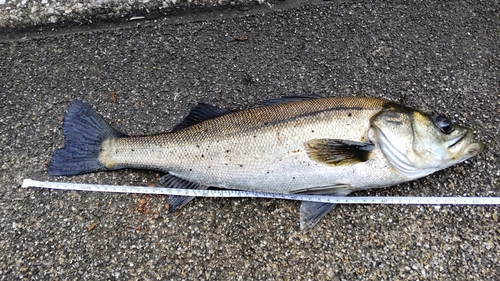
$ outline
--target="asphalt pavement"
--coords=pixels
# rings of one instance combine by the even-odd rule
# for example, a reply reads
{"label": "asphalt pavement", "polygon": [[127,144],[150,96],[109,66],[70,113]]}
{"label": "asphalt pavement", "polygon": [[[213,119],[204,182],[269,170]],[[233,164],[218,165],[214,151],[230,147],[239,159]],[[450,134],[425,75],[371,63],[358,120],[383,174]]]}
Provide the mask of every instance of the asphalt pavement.
{"label": "asphalt pavement", "polygon": [[99,112],[115,127],[127,134],[142,135],[167,131],[180,121],[192,105],[202,102],[233,110],[252,107],[267,99],[288,95],[357,96],[381,97],[429,112],[447,115],[472,128],[476,138],[487,145],[487,150],[472,159],[419,180],[393,187],[356,193],[365,196],[500,196],[500,131],[500,4],[496,1],[277,1],[251,5],[188,9],[125,22],[119,18],[77,26],[56,22],[49,26],[22,26],[22,36],[15,36],[18,27],[4,27],[0,50],[0,280],[412,280],[497,280],[500,269],[500,206],[459,206],[339,205],[310,232],[302,233],[299,227],[299,203],[283,200],[204,198],[195,199],[171,217],[166,215],[167,197],[19,188],[23,179],[110,184],[157,186],[159,173],[149,171],[127,170],[96,173],[72,177],[49,177],[46,167],[54,150],[63,145],[61,121],[67,106],[73,99],[81,99]]}

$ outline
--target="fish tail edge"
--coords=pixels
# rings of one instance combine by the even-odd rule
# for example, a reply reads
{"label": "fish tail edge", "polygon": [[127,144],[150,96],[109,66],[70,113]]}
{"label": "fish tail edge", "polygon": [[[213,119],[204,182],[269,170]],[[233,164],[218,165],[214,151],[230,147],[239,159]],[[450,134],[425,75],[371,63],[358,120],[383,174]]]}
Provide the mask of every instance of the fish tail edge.
{"label": "fish tail edge", "polygon": [[121,137],[125,135],[114,129],[96,112],[91,107],[79,100],[74,100],[69,106],[63,122],[63,132],[65,139],[65,146],[56,150],[49,164],[48,173],[53,176],[65,176],[76,175],[93,172],[103,169],[104,165],[99,160],[99,155],[102,143],[107,139],[113,137]]}

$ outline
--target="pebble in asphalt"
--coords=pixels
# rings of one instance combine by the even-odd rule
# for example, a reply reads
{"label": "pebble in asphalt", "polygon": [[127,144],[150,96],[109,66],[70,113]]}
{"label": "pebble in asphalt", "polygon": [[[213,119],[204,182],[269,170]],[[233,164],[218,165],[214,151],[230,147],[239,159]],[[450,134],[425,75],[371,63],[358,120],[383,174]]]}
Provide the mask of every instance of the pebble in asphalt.
{"label": "pebble in asphalt", "polygon": [[487,144],[488,150],[475,158],[420,180],[390,188],[363,192],[358,195],[445,196],[499,196],[499,130],[500,6],[494,1],[476,3],[425,1],[363,3],[328,1],[252,13],[247,11],[229,16],[172,23],[166,17],[122,27],[0,43],[0,165],[0,279],[67,280],[75,279],[192,280],[284,279],[289,280],[495,280],[499,271],[499,206],[339,206],[309,233],[300,232],[298,224],[298,202],[256,199],[196,199],[174,216],[165,216],[166,197],[154,196],[20,189],[23,178],[109,184],[157,185],[157,172],[127,170],[91,174],[68,178],[50,178],[45,171],[54,148],[62,146],[61,118],[68,103],[74,99],[81,99],[90,104],[115,126],[126,133],[138,135],[166,131],[179,121],[193,103],[204,102],[231,109],[249,108],[265,99],[288,95],[316,94],[326,96],[355,95],[382,97],[430,112],[448,115],[473,128],[477,138]]}

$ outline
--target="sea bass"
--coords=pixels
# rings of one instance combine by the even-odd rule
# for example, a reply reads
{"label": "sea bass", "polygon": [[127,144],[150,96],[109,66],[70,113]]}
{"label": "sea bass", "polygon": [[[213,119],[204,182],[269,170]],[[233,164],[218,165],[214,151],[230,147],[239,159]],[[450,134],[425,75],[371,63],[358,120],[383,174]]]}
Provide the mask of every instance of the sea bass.
{"label": "sea bass", "polygon": [[[48,170],[50,175],[67,176],[105,170],[114,170],[128,168],[158,170],[167,173],[159,180],[162,187],[177,188],[204,189],[209,187],[279,193],[322,194],[336,196],[344,196],[354,191],[390,186],[420,178],[475,156],[485,148],[484,144],[473,141],[472,131],[456,124],[442,115],[430,115],[386,100],[366,97],[285,97],[265,102],[263,106],[240,111],[230,111],[206,104],[198,104],[171,132],[147,136],[126,136],[108,125],[102,117],[81,101],[76,100],[70,104],[64,119],[63,130],[66,142],[64,147],[55,151]],[[310,202],[302,202],[300,209],[300,225],[303,230],[311,228],[333,208],[334,204]],[[170,196],[170,213],[184,205],[193,197]]]}

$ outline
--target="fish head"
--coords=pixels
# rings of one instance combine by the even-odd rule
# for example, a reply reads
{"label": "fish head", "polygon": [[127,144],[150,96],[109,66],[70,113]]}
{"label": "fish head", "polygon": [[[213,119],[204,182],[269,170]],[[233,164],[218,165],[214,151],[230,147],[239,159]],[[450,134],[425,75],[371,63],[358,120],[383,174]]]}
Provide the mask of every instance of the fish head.
{"label": "fish head", "polygon": [[419,178],[463,161],[472,157],[484,150],[485,144],[473,140],[472,130],[457,124],[442,115],[432,116],[407,107],[393,105],[382,111],[372,119],[372,124],[377,140],[382,151],[394,168],[399,172],[410,179]]}

